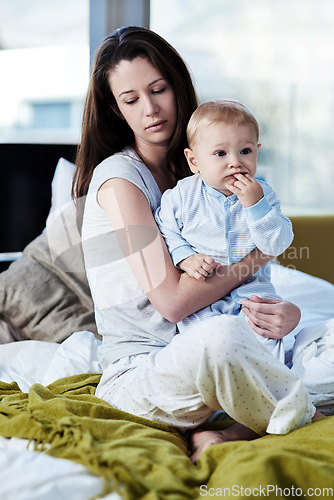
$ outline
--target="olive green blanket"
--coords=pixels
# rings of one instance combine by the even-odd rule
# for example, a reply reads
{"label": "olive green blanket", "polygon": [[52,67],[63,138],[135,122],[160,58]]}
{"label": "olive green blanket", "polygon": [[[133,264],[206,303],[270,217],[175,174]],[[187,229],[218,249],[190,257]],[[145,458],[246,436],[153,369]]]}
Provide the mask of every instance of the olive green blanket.
{"label": "olive green blanket", "polygon": [[[124,499],[137,500],[167,500],[200,499],[204,497],[253,497],[282,498],[286,497],[323,498],[334,496],[334,417],[323,418],[286,436],[267,436],[251,442],[238,442],[215,445],[203,453],[197,465],[193,466],[188,457],[186,437],[173,428],[148,421],[117,410],[94,396],[95,388],[100,378],[100,374],[84,374],[61,379],[46,387],[36,384],[32,386],[28,394],[22,393],[16,383],[0,383],[0,436],[25,438],[35,442],[35,449],[53,456],[68,459],[84,465],[89,471],[105,479],[105,488],[101,495],[116,490]],[[228,425],[224,422],[215,425]]]}

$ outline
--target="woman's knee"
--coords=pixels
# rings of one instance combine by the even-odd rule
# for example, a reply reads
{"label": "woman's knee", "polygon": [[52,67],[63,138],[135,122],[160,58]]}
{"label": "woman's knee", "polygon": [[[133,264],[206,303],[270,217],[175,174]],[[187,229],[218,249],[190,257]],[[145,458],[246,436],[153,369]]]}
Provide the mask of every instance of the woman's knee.
{"label": "woman's knee", "polygon": [[222,315],[203,322],[197,325],[192,333],[194,343],[201,345],[202,349],[208,356],[212,357],[219,355],[221,362],[225,358],[229,361],[240,356],[240,352],[247,347],[250,336],[249,328],[244,319],[227,315]]}

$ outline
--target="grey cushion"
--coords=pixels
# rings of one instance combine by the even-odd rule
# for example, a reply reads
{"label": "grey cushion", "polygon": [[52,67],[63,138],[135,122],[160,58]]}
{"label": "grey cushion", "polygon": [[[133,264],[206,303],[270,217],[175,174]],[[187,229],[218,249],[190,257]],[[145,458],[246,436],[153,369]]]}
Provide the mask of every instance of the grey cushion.
{"label": "grey cushion", "polygon": [[88,330],[96,333],[96,325],[94,319],[93,304],[84,268],[80,239],[76,233],[72,240],[68,240],[69,234],[68,229],[75,233],[74,227],[73,206],[67,206],[63,212],[55,213],[54,217],[49,217],[47,228],[24,249],[22,257],[18,260],[12,263],[8,269],[0,274],[0,316],[13,325],[21,330],[28,339],[42,340],[53,342],[60,342],[76,331]]}

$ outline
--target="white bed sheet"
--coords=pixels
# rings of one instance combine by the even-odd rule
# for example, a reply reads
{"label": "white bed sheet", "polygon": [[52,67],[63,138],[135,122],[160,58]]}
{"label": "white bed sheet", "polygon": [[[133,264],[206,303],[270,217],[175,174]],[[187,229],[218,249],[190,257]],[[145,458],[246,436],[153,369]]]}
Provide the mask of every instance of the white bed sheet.
{"label": "white bed sheet", "polygon": [[[85,468],[66,460],[56,459],[41,453],[27,450],[27,441],[15,439],[7,440],[0,437],[0,500],[86,500],[101,491],[102,481],[88,473]],[[34,382],[47,385],[61,377],[90,372],[101,372],[97,357],[97,350],[100,343],[91,332],[74,332],[62,345],[37,341],[24,341],[0,345],[0,380],[7,382],[16,381],[25,393]],[[284,298],[297,304],[302,309],[302,319],[297,328],[284,339],[286,351],[294,344],[294,337],[304,328],[316,325],[334,317],[334,286],[324,281],[294,270],[283,268],[278,265],[273,265],[272,278],[278,294]],[[108,500],[120,500],[119,496],[114,493],[107,496]]]}
{"label": "white bed sheet", "polygon": [[[0,437],[0,500],[87,500],[103,491],[103,480],[89,473],[85,467],[64,459],[57,459],[39,452],[27,448],[29,441],[14,438],[9,440]],[[100,372],[101,368],[97,360],[97,349],[100,343],[91,332],[75,332],[61,345],[53,343],[34,341],[24,341],[0,345],[0,379],[5,382],[16,381],[23,392],[27,392],[33,383],[39,383],[47,385],[61,377],[90,372]],[[105,500],[121,500],[119,494],[113,493],[104,497]]]}
{"label": "white bed sheet", "polygon": [[0,345],[0,380],[7,382],[16,381],[23,392],[27,392],[33,383],[39,383],[45,386],[60,378],[78,374],[92,372],[97,373],[101,372],[101,368],[97,359],[97,349],[101,342],[95,338],[93,333],[86,331],[74,333],[61,344],[46,342],[29,340]]}
{"label": "white bed sheet", "polygon": [[334,318],[334,285],[328,282],[293,269],[286,268],[277,264],[272,264],[272,281],[279,296],[296,304],[300,309],[302,313],[300,323],[292,332],[283,339],[286,352],[294,345],[295,338],[301,330],[321,323],[330,319]]}
{"label": "white bed sheet", "polygon": [[[27,447],[28,441],[14,438],[8,440],[0,437],[0,500],[87,500],[103,491],[103,480],[88,473],[85,467],[64,459],[57,459],[39,452],[29,451]],[[104,497],[105,500],[120,500],[119,494],[113,493]]]}

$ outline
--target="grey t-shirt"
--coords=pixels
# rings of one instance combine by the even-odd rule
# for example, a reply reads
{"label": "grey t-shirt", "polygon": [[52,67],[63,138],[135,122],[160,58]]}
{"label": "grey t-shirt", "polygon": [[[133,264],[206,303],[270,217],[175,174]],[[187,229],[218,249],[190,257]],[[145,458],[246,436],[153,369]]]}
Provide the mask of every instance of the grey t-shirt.
{"label": "grey t-shirt", "polygon": [[[103,336],[103,341],[99,354],[101,364],[103,368],[123,357],[148,352],[166,346],[176,333],[176,325],[163,318],[150,303],[134,275],[125,257],[137,252],[145,266],[145,248],[152,244],[159,254],[157,242],[158,230],[151,227],[141,226],[114,229],[110,220],[106,213],[97,202],[97,193],[102,184],[112,178],[120,178],[128,180],[140,189],[147,199],[152,212],[160,205],[161,193],[151,173],[142,161],[130,147],[125,150],[108,158],[95,168],[85,203],[82,233],[83,252],[88,280],[94,303],[96,320],[98,332]],[[148,286],[156,286],[160,283],[152,283],[147,275]],[[164,270],[162,265],[162,280]],[[111,189],[110,196],[114,195]]]}

